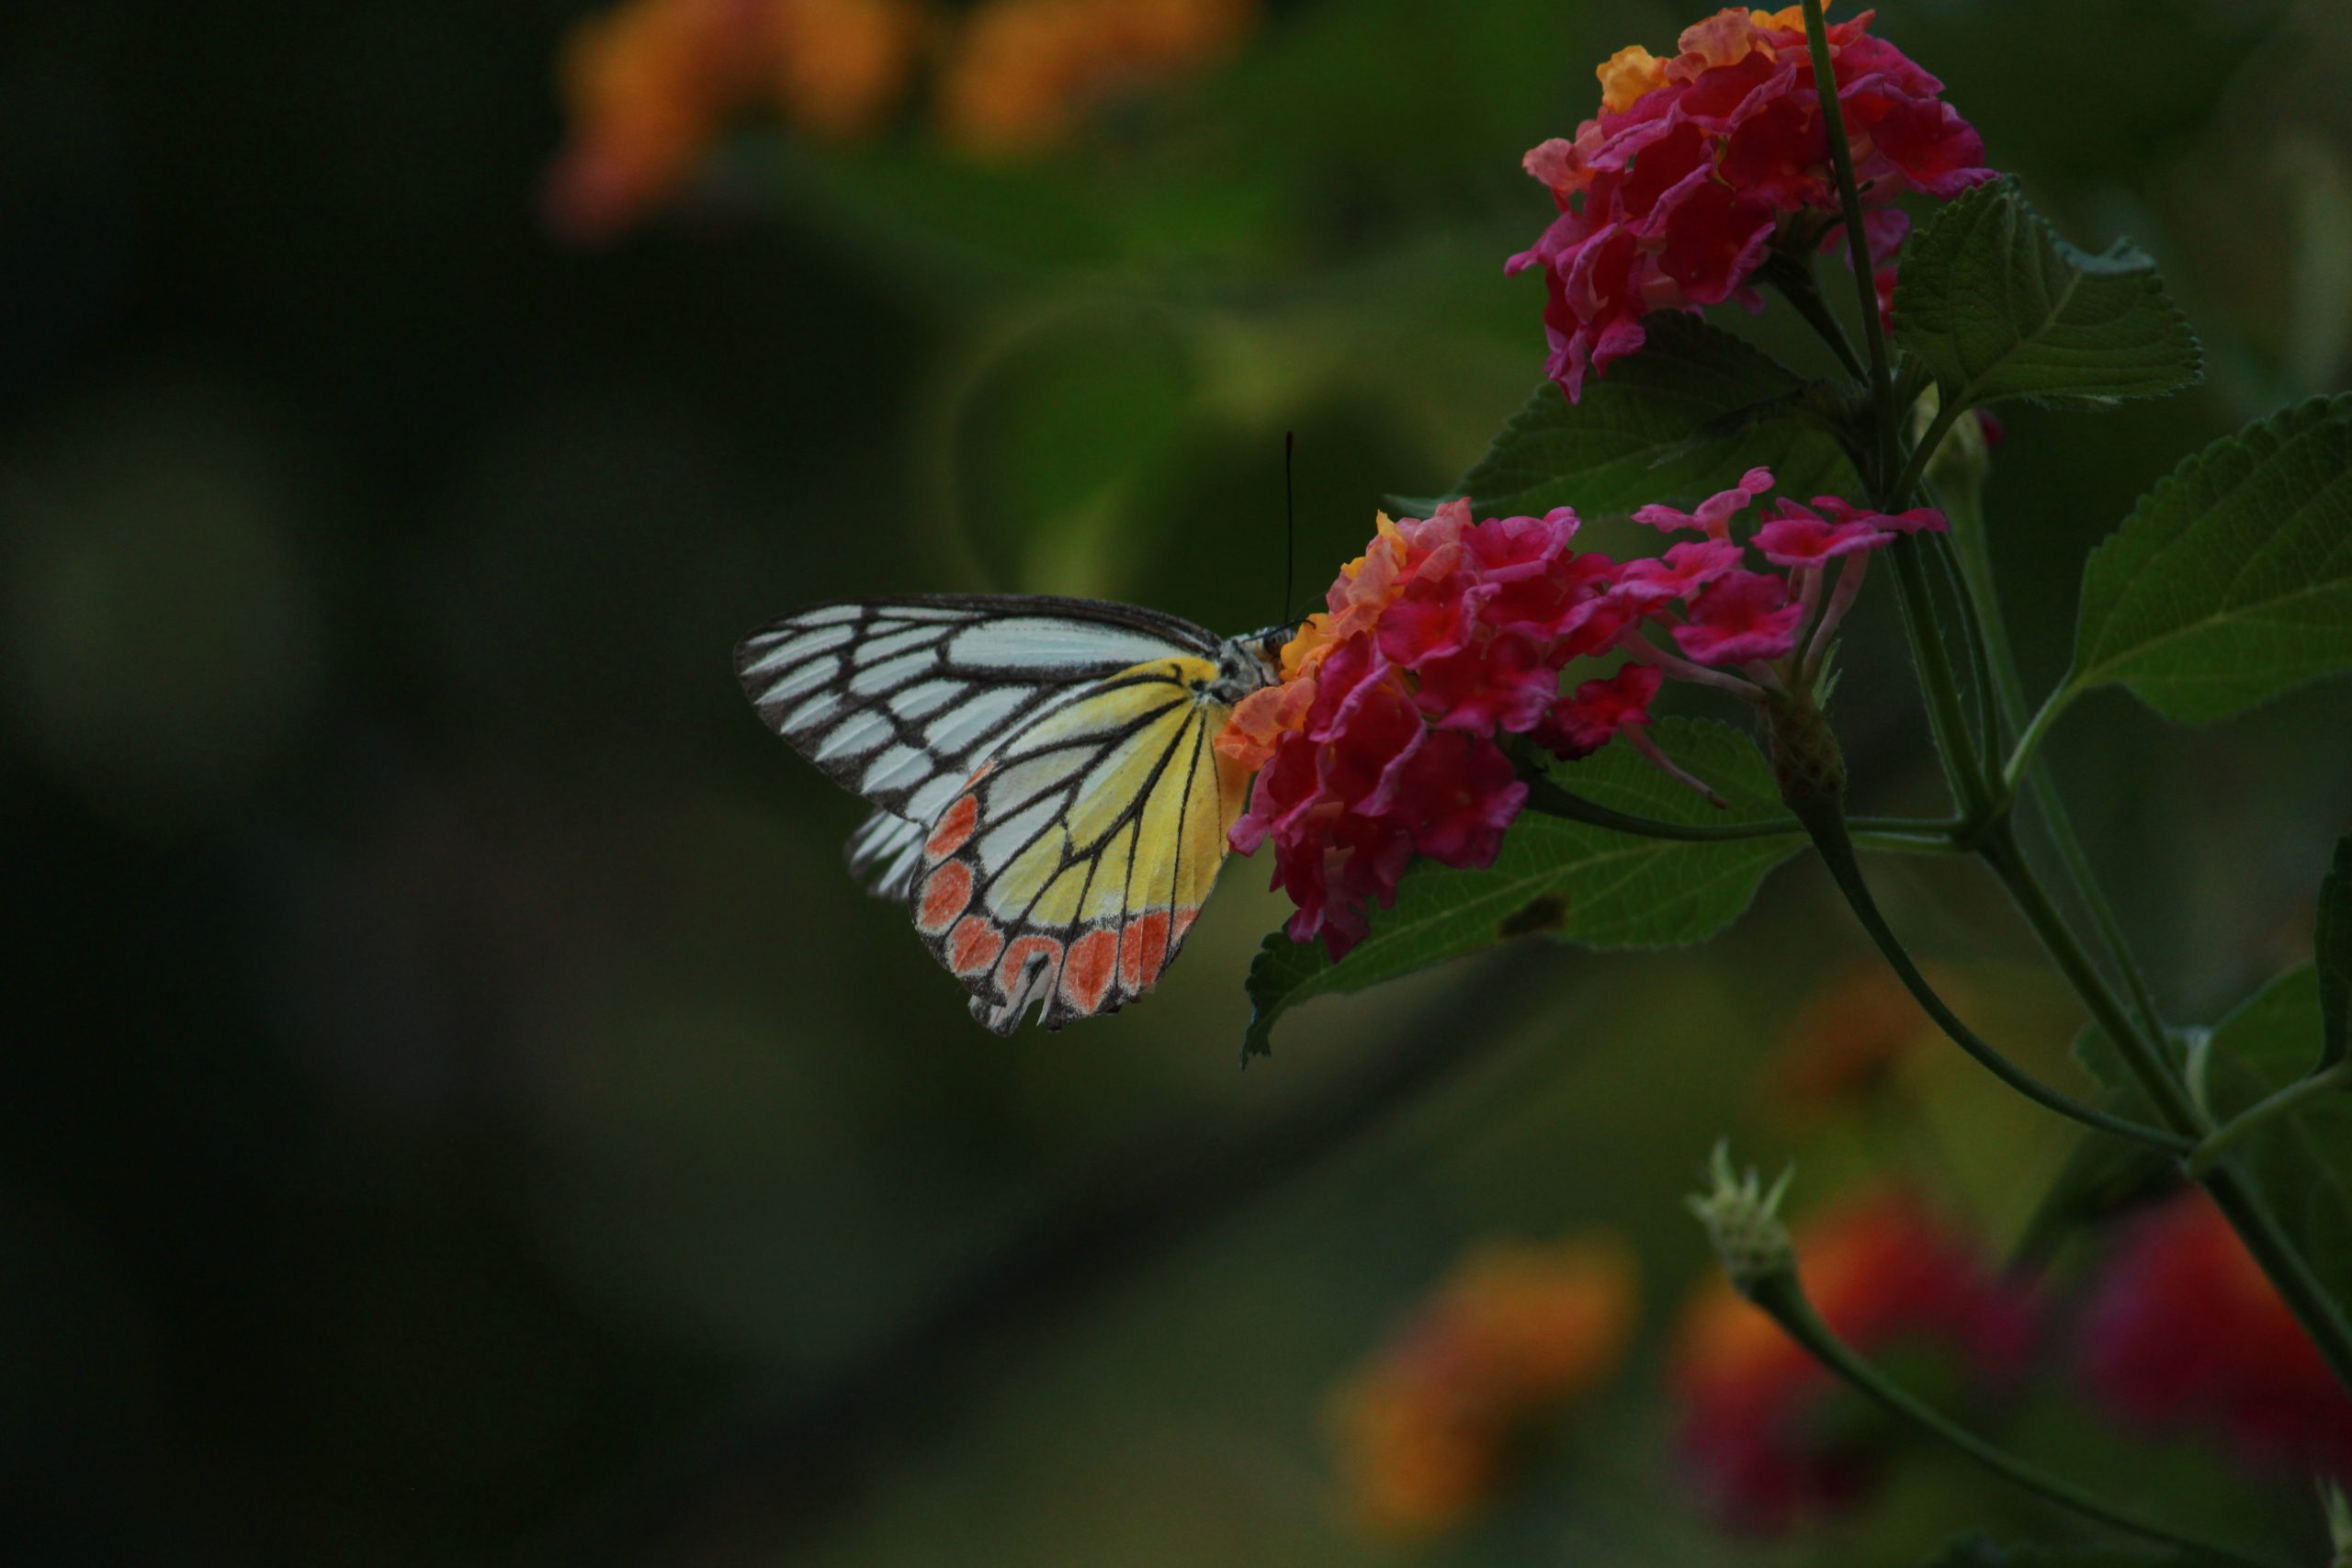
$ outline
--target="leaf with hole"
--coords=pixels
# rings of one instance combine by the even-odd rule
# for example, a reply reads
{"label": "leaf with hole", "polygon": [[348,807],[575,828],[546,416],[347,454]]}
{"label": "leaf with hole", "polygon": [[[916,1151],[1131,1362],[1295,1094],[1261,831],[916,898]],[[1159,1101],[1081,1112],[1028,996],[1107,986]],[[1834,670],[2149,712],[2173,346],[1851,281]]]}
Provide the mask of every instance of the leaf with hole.
{"label": "leaf with hole", "polygon": [[[1265,939],[1247,980],[1255,1012],[1244,1042],[1247,1054],[1268,1051],[1273,1024],[1285,1011],[1317,996],[1363,989],[1522,934],[1539,933],[1600,949],[1653,948],[1695,942],[1726,925],[1745,908],[1765,874],[1803,843],[1800,832],[1710,841],[1652,839],[1526,810],[1513,825],[1493,866],[1465,871],[1422,861],[1406,872],[1394,907],[1373,912],[1370,934],[1335,964],[1319,943],[1296,943],[1279,931]],[[1765,761],[1747,735],[1720,723],[1668,718],[1653,727],[1660,747],[1724,795],[1728,808],[1714,808],[1624,746],[1613,746],[1579,763],[1556,765],[1552,775],[1564,787],[1612,810],[1683,824],[1713,826],[1783,820],[1786,815]]]}

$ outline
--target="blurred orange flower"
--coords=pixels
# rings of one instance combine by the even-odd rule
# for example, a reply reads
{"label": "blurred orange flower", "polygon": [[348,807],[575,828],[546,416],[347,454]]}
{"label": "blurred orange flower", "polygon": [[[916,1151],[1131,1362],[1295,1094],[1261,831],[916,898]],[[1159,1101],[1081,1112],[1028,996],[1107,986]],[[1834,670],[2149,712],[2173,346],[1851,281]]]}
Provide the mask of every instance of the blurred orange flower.
{"label": "blurred orange flower", "polygon": [[[1937,1032],[1918,1005],[1890,970],[1876,962],[1856,962],[1837,973],[1802,1008],[1782,1032],[1781,1045],[1767,1067],[1767,1089],[1775,1100],[1805,1114],[1820,1114],[1867,1100],[1887,1087],[1908,1051]],[[1935,988],[1959,1004],[1948,976],[1929,970]]]}
{"label": "blurred orange flower", "polygon": [[[1878,1457],[1869,1440],[1824,1432],[1816,1416],[1836,1389],[1833,1377],[1719,1275],[1690,1302],[1671,1356],[1670,1382],[1681,1410],[1681,1442],[1715,1508],[1734,1525],[1765,1531],[1783,1527],[1800,1513],[1850,1505],[1868,1492]],[[1996,1273],[1978,1243],[1904,1189],[1881,1189],[1849,1201],[1796,1232],[1801,1280],[1811,1301],[1830,1328],[1861,1353],[1924,1349],[1952,1359],[1973,1379],[1996,1379],[2019,1368],[2031,1345],[2036,1316],[2028,1289]]]}
{"label": "blurred orange flower", "polygon": [[893,110],[910,79],[925,23],[920,0],[628,0],[616,9],[582,24],[567,41],[560,71],[571,132],[549,175],[546,199],[551,223],[568,237],[596,240],[624,229],[674,193],[735,117],[766,105],[797,129],[836,139],[874,132]]}
{"label": "blurred orange flower", "polygon": [[1357,1516],[1375,1533],[1400,1540],[1427,1540],[1462,1525],[1494,1494],[1503,1476],[1510,1448],[1536,1418],[1600,1386],[1621,1362],[1635,1319],[1636,1263],[1623,1241],[1604,1235],[1547,1244],[1488,1245],[1468,1254],[1421,1308],[1340,1388],[1333,1407],[1345,1481]]}
{"label": "blurred orange flower", "polygon": [[782,0],[776,5],[775,96],[785,120],[795,128],[836,140],[854,140],[879,130],[906,89],[929,22],[919,0]]}
{"label": "blurred orange flower", "polygon": [[1035,152],[1064,141],[1083,118],[1110,99],[1203,70],[1227,57],[1257,18],[1258,0],[986,0],[972,11],[961,30],[938,87],[940,122],[950,141],[974,152],[1002,155]]}

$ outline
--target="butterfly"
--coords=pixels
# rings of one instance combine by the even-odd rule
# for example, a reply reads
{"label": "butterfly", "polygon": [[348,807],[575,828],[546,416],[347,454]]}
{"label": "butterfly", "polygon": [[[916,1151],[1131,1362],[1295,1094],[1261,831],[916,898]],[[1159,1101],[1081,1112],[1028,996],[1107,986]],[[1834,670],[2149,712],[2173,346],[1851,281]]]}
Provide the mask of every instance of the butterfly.
{"label": "butterfly", "polygon": [[1237,703],[1279,679],[1279,652],[1291,626],[1225,639],[1176,616],[1130,605],[1053,596],[912,595],[823,603],[782,616],[752,631],[735,649],[735,672],[762,719],[823,772],[876,807],[847,841],[848,864],[877,897],[906,902],[921,939],[968,991],[974,1019],[1008,1036],[1034,1007],[1046,1029],[1115,1010],[1150,990],[1174,958],[1216,880],[1249,784],[1249,773],[1211,744]]}

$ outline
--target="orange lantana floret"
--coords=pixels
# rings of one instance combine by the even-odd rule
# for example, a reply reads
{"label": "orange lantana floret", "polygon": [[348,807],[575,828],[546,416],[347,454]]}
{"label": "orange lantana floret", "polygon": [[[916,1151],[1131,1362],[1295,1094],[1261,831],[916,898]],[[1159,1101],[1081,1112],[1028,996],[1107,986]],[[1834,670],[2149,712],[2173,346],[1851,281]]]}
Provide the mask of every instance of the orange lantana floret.
{"label": "orange lantana floret", "polygon": [[[1332,649],[1351,637],[1368,632],[1405,587],[1408,544],[1394,521],[1385,512],[1375,514],[1375,536],[1363,555],[1344,565],[1327,597],[1328,609],[1309,615],[1281,652],[1281,683],[1250,694],[1239,703],[1214,743],[1219,753],[1253,771],[1265,765],[1281,736],[1303,724],[1315,695],[1315,672]],[[1466,502],[1455,504],[1466,513]]]}
{"label": "orange lantana floret", "polygon": [[1595,70],[1603,90],[1603,107],[1608,112],[1623,113],[1648,93],[1665,85],[1665,62],[1637,43],[1622,49]]}

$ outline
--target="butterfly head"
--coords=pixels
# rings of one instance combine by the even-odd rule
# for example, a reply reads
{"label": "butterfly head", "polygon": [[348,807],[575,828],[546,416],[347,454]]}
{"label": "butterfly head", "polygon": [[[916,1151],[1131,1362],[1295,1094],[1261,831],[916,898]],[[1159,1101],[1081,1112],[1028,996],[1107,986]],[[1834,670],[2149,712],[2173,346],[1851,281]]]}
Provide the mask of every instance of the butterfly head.
{"label": "butterfly head", "polygon": [[1261,688],[1278,683],[1281,678],[1281,649],[1295,635],[1300,623],[1294,622],[1271,626],[1227,640],[1219,651],[1219,677],[1215,689],[1217,698],[1231,703]]}

